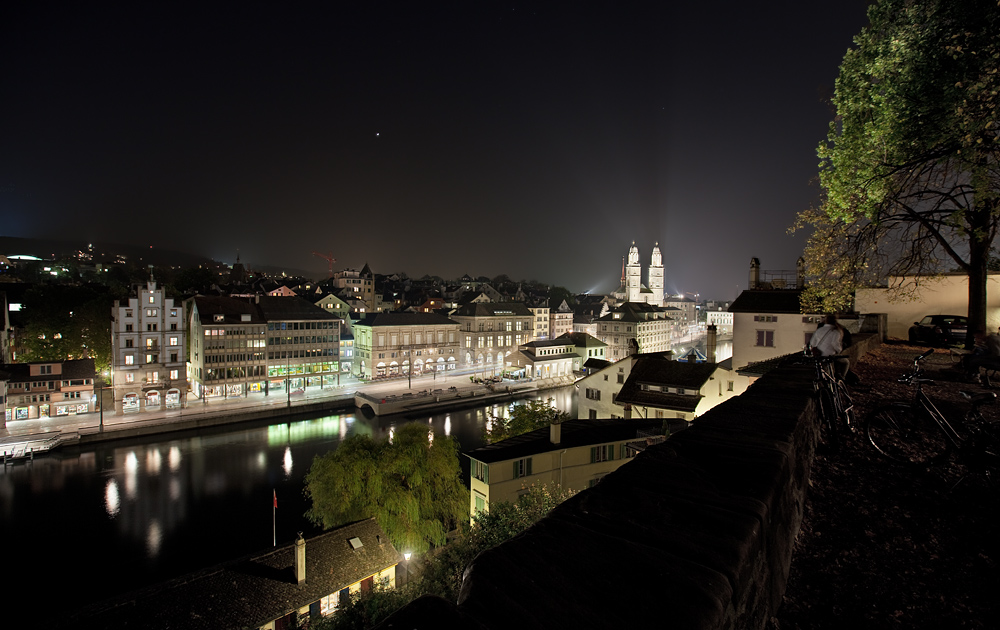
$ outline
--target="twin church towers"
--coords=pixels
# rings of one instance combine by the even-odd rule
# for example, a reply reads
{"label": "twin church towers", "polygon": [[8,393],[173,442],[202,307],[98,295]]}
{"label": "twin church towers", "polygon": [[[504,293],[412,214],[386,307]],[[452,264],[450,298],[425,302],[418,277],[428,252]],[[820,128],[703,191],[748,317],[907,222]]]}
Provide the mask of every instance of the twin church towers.
{"label": "twin church towers", "polygon": [[633,241],[626,260],[623,259],[622,284],[616,297],[626,302],[645,303],[657,306],[664,306],[664,269],[662,263],[662,256],[657,242],[654,246],[648,271],[647,281],[648,285],[644,286],[641,281],[641,266],[639,258],[639,250]]}

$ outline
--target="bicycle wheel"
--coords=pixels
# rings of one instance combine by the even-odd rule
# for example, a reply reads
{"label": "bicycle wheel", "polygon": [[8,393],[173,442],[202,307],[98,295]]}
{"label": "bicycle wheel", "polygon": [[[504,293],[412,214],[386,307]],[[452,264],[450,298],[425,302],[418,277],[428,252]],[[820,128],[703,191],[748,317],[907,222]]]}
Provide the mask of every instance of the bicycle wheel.
{"label": "bicycle wheel", "polygon": [[854,404],[847,387],[843,381],[837,381],[837,391],[839,399],[840,418],[842,423],[843,432],[846,437],[851,432],[856,431],[857,423],[854,408]]}
{"label": "bicycle wheel", "polygon": [[819,391],[820,413],[823,439],[832,450],[839,449],[841,440],[839,428],[840,421],[838,417],[838,413],[832,393],[825,386]]}
{"label": "bicycle wheel", "polygon": [[915,408],[905,402],[879,407],[870,414],[866,421],[865,432],[869,441],[883,456],[895,462],[916,466],[926,466],[935,464],[947,458],[950,452],[951,444],[947,437],[935,421],[921,408]]}

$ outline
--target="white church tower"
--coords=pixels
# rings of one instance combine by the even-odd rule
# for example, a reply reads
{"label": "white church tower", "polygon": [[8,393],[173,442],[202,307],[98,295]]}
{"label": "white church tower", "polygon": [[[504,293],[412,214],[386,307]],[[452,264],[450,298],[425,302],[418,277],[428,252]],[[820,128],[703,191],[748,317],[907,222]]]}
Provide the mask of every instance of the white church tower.
{"label": "white church tower", "polygon": [[664,286],[663,281],[664,275],[664,271],[662,263],[662,256],[657,242],[653,248],[650,267],[648,273],[648,286],[651,292],[651,303],[657,306],[662,306],[664,302]]}
{"label": "white church tower", "polygon": [[629,251],[626,268],[626,302],[638,302],[642,301],[641,292],[641,266],[639,260],[639,252],[633,240],[632,246]]}

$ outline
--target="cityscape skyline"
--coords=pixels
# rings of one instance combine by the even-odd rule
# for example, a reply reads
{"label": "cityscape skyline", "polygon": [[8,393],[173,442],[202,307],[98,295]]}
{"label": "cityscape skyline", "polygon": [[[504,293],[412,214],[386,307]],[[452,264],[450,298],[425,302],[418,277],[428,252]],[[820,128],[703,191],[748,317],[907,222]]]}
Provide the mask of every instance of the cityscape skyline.
{"label": "cityscape skyline", "polygon": [[617,6],[583,3],[563,7],[522,4],[293,8],[250,4],[238,10],[131,7],[126,10],[25,5],[6,11],[2,47],[11,63],[1,72],[9,94],[0,111],[7,124],[0,156],[0,202],[9,236],[86,238],[186,251],[230,263],[298,269],[323,277],[328,263],[311,252],[333,253],[336,268],[371,266],[378,274],[507,276],[565,286],[574,292],[607,293],[619,286],[622,258],[634,240],[645,264],[656,242],[663,253],[665,290],[732,300],[745,287],[749,260],[756,255],[766,269],[793,269],[805,238],[785,234],[796,214],[818,200],[815,150],[833,116],[827,103],[840,62],[854,35],[865,25],[865,2],[775,6]]}

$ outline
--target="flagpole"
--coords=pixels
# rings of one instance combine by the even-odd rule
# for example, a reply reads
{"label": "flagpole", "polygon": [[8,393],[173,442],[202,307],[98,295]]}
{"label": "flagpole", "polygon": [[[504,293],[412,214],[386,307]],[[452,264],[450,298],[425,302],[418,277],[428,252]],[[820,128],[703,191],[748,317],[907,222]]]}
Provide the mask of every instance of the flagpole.
{"label": "flagpole", "polygon": [[276,513],[277,503],[276,494],[276,490],[273,490],[273,505],[272,514],[273,536],[273,546],[277,547],[276,546]]}

